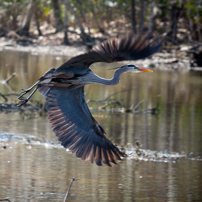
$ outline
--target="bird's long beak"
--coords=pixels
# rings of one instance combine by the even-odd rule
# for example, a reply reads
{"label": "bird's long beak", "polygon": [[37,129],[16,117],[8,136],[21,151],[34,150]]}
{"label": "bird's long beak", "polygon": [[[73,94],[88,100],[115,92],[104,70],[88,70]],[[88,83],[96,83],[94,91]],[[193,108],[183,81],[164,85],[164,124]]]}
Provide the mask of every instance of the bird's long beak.
{"label": "bird's long beak", "polygon": [[148,69],[143,68],[139,68],[138,66],[138,71],[150,72],[154,72],[153,71]]}

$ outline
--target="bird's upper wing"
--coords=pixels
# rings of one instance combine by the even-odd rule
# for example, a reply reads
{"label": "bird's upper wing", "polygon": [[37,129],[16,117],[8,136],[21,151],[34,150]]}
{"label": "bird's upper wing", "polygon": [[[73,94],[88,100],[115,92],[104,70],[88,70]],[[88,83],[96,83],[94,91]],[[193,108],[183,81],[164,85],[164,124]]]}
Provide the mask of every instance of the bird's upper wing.
{"label": "bird's upper wing", "polygon": [[[59,140],[64,147],[70,149],[78,157],[91,162],[92,163],[95,161],[97,165],[102,165],[102,162],[109,166],[113,163],[116,164],[116,160],[121,160],[121,156],[125,155],[105,137],[105,133],[101,126],[98,124],[92,116],[88,108],[84,98],[84,87],[73,89],[71,87],[65,88],[55,87],[51,87],[46,94],[46,104],[48,115],[49,120],[52,125],[53,130],[59,138]],[[43,86],[38,90],[43,92]]]}
{"label": "bird's upper wing", "polygon": [[63,69],[71,67],[88,68],[92,63],[99,62],[105,62],[109,63],[117,61],[130,60],[135,60],[144,58],[149,56],[153,54],[158,51],[161,47],[161,40],[159,37],[155,38],[151,38],[148,34],[143,35],[139,34],[130,33],[123,37],[117,38],[113,38],[106,41],[97,46],[93,47],[94,48],[90,51],[72,58],[58,68],[59,69]]}

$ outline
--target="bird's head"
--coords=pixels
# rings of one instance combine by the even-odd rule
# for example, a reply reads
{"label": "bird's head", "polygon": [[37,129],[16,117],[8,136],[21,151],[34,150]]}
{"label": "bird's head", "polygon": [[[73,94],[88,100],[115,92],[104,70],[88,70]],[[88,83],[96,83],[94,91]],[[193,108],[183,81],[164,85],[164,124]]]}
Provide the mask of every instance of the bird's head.
{"label": "bird's head", "polygon": [[125,65],[119,68],[126,71],[124,72],[141,72],[139,71],[148,72],[154,72],[151,70],[147,69],[138,67],[138,66],[132,64],[129,64]]}

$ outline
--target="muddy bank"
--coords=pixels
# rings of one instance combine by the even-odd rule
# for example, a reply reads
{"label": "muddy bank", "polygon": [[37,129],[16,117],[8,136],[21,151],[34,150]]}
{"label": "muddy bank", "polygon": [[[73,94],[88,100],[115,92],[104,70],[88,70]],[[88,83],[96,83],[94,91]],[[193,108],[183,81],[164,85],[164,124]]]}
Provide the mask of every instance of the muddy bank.
{"label": "muddy bank", "polygon": [[6,41],[2,39],[0,41],[0,51],[7,50],[18,51],[25,52],[29,52],[33,54],[34,55],[42,54],[61,55],[66,55],[67,57],[71,57],[86,52],[86,50],[85,46],[77,45],[66,46],[64,45],[54,45],[56,44],[48,45],[39,45],[35,44],[23,46],[18,44],[14,41],[10,40]]}
{"label": "muddy bank", "polygon": [[[62,55],[70,57],[83,53],[87,51],[87,46],[84,45],[79,37],[79,35],[73,34],[69,34],[69,45],[63,45],[63,37],[64,39],[63,33],[59,32],[60,33],[54,33],[54,30],[49,31],[47,29],[43,36],[39,36],[35,34],[31,34],[29,37],[23,36],[18,35],[15,31],[11,31],[4,37],[0,37],[0,50],[8,50],[17,51],[30,52],[34,54],[43,54]],[[98,37],[93,43],[94,45],[99,43],[99,40],[103,41],[105,37],[97,36]]]}

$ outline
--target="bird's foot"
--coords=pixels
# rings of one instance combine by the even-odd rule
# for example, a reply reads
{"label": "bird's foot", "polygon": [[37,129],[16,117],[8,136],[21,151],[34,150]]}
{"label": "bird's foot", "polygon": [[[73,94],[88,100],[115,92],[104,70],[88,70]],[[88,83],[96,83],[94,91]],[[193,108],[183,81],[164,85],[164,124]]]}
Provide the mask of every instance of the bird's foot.
{"label": "bird's foot", "polygon": [[27,93],[31,91],[31,89],[25,89],[27,90],[21,89],[23,91],[19,94],[21,95],[17,98],[20,100],[24,100],[22,97],[27,94]]}
{"label": "bird's foot", "polygon": [[[20,101],[17,105],[17,107],[20,107],[28,102],[29,99],[26,99],[20,98]],[[19,98],[18,97],[18,99],[19,99]]]}
{"label": "bird's foot", "polygon": [[38,88],[36,87],[33,91],[26,99],[22,98],[23,96],[32,90],[34,86],[36,86],[39,82],[38,80],[38,82],[33,85],[33,86],[28,89],[21,92],[19,97],[18,98],[20,101],[18,105],[16,106],[19,107],[20,107],[28,102],[32,96],[36,91]]}

